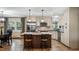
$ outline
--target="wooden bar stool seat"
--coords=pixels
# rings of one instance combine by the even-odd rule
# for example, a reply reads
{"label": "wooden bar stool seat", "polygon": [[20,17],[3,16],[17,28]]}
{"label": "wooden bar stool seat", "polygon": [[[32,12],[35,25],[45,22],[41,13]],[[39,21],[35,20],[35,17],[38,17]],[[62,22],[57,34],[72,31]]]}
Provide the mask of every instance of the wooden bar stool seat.
{"label": "wooden bar stool seat", "polygon": [[24,48],[30,49],[31,47],[32,49],[32,35],[28,35],[26,39],[24,40],[25,44],[24,42]]}
{"label": "wooden bar stool seat", "polygon": [[41,48],[48,48],[48,46],[47,39],[42,39],[41,42]]}
{"label": "wooden bar stool seat", "polygon": [[41,35],[41,45],[40,43],[41,47],[42,48],[48,48],[48,37],[44,35]]}

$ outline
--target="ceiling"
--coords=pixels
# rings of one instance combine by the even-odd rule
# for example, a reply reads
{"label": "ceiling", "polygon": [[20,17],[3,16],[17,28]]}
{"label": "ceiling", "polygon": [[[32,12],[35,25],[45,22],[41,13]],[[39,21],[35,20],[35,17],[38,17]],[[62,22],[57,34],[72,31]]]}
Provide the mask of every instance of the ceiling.
{"label": "ceiling", "polygon": [[[67,7],[0,7],[0,12],[1,11],[3,11],[3,16],[6,17],[25,17],[29,15],[29,11],[27,10],[31,9],[31,16],[41,16],[42,14],[41,10],[44,9],[44,13],[43,11],[44,16],[49,16],[58,15],[59,16],[63,14]],[[1,12],[0,13],[0,17],[2,15]]]}

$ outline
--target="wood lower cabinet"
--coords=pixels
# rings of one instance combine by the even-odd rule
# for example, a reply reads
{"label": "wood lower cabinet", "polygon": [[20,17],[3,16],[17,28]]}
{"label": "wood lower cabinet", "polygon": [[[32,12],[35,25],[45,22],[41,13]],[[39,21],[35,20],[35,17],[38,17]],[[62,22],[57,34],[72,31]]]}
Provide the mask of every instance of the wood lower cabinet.
{"label": "wood lower cabinet", "polygon": [[40,39],[40,35],[33,35],[33,47],[36,48],[40,48],[40,42],[41,44]]}
{"label": "wood lower cabinet", "polygon": [[35,48],[41,48],[41,39],[47,39],[47,43],[48,47],[46,48],[51,48],[51,35],[49,34],[37,35],[33,34],[35,35],[31,34],[33,35],[27,34],[22,35],[24,36],[24,46],[26,46],[26,42],[25,42],[27,38],[28,40],[28,38],[32,39],[32,47]]}

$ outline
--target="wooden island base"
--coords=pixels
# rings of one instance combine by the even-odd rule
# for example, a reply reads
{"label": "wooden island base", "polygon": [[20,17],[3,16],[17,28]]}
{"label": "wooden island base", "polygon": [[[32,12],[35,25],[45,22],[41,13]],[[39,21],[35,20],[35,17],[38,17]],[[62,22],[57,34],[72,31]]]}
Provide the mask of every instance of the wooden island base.
{"label": "wooden island base", "polygon": [[37,34],[39,35],[31,34],[23,34],[24,38],[24,48],[28,45],[26,41],[28,39],[29,41],[29,39],[33,40],[29,42],[32,46],[30,47],[35,48],[37,49],[43,47],[41,46],[42,42],[41,39],[44,38],[42,39],[47,39],[46,45],[48,46],[45,48],[51,48],[51,34]]}

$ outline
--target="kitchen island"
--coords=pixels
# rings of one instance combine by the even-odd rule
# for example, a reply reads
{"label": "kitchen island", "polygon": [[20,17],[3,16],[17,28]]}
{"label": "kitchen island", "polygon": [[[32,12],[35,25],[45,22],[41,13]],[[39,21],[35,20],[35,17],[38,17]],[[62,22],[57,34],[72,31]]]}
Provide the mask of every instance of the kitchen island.
{"label": "kitchen island", "polygon": [[24,48],[26,45],[26,41],[25,43],[26,39],[28,39],[29,36],[31,40],[32,38],[32,48],[41,48],[41,39],[44,38],[42,39],[47,39],[47,44],[46,42],[47,48],[51,48],[51,37],[52,33],[48,32],[25,32],[23,33],[22,34],[23,38],[24,36]]}

